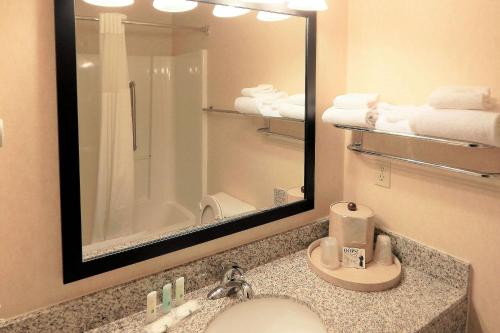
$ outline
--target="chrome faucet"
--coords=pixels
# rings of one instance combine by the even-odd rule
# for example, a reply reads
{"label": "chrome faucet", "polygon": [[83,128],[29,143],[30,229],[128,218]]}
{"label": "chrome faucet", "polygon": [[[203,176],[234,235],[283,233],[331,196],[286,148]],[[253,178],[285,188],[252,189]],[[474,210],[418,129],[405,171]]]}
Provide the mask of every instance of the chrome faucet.
{"label": "chrome faucet", "polygon": [[233,262],[229,265],[223,267],[223,275],[221,280],[221,284],[210,292],[206,297],[210,300],[214,300],[226,297],[237,295],[241,299],[250,299],[254,296],[253,290],[250,284],[245,281],[243,269],[236,263]]}

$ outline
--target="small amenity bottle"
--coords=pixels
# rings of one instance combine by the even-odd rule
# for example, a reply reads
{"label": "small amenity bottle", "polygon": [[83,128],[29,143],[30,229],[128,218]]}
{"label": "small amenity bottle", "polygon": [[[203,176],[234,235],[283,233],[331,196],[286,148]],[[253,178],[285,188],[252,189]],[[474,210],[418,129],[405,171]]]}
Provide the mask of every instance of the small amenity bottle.
{"label": "small amenity bottle", "polygon": [[177,279],[175,283],[175,306],[178,306],[183,304],[184,303],[185,285],[185,281],[184,277],[181,277]]}
{"label": "small amenity bottle", "polygon": [[170,282],[163,287],[162,298],[162,304],[163,314],[167,314],[171,309],[172,304],[172,285]]}

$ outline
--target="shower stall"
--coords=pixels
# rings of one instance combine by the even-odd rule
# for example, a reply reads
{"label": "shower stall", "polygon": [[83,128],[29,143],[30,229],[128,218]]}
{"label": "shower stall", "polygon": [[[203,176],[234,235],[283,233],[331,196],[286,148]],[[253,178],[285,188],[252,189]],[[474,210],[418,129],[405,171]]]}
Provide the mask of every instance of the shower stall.
{"label": "shower stall", "polygon": [[95,225],[95,216],[99,169],[100,121],[101,117],[100,54],[77,53],[79,134],[80,142],[82,233],[84,252],[91,253],[110,246],[116,249],[121,244],[129,246],[131,242],[153,240],[173,232],[194,226],[198,223],[199,204],[206,191],[206,116],[201,112],[206,99],[206,50],[201,50],[190,53],[170,56],[128,55],[129,84],[133,142],[134,194],[132,232],[128,230],[116,236],[95,241],[92,236]]}

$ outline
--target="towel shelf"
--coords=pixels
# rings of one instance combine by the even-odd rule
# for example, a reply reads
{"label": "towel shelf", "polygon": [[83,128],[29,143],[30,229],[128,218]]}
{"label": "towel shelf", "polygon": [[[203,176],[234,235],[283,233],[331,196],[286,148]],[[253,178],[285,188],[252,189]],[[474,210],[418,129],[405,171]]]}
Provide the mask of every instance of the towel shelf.
{"label": "towel shelf", "polygon": [[352,151],[366,155],[383,158],[428,167],[475,177],[486,178],[500,177],[500,172],[487,172],[455,167],[444,164],[428,162],[389,154],[368,149],[363,146],[363,133],[369,133],[394,136],[415,139],[468,148],[495,148],[495,147],[479,143],[456,140],[434,137],[409,134],[399,133],[395,133],[373,129],[359,127],[340,125],[333,125],[336,127],[342,129],[351,130],[359,134],[353,139],[353,143],[348,145],[347,148]]}
{"label": "towel shelf", "polygon": [[277,117],[269,117],[261,115],[255,114],[242,113],[237,111],[224,109],[218,109],[211,107],[208,108],[203,108],[202,111],[209,113],[217,113],[226,114],[237,115],[246,117],[259,118],[273,120],[285,121],[294,122],[299,122],[303,123],[305,121],[303,120],[293,118]]}
{"label": "towel shelf", "polygon": [[396,136],[433,142],[464,147],[473,148],[495,148],[495,147],[488,145],[480,143],[449,139],[436,137],[411,134],[391,132],[374,129],[359,127],[343,125],[337,125],[336,123],[335,127],[342,129],[350,130],[359,132],[379,134],[385,135]]}

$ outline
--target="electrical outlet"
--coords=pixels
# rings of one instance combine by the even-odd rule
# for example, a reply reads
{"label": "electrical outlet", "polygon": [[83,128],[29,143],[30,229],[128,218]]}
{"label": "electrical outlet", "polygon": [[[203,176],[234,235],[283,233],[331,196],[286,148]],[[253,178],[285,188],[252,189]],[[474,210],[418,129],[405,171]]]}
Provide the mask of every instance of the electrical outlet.
{"label": "electrical outlet", "polygon": [[390,162],[383,162],[381,161],[377,163],[376,170],[376,175],[375,184],[382,187],[389,188],[391,187],[391,166]]}

